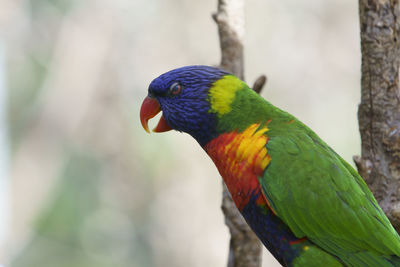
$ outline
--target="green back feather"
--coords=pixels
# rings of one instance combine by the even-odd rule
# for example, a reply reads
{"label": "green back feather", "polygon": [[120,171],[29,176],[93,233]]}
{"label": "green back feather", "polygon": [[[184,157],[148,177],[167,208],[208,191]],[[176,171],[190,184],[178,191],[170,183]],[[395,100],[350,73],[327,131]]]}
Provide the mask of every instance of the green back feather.
{"label": "green back feather", "polygon": [[[400,266],[400,238],[392,226],[363,180],[353,168],[339,156],[310,129],[291,115],[270,104],[245,85],[243,90],[238,90],[231,105],[232,111],[220,117],[217,131],[222,132],[228,132],[234,130],[244,131],[251,123],[268,122],[269,131],[265,134],[270,138],[266,148],[272,158],[263,175],[259,180],[263,191],[279,217],[287,224],[297,237],[306,237],[326,251],[340,258],[346,265],[355,266]],[[308,256],[301,259],[317,257],[308,252]]]}

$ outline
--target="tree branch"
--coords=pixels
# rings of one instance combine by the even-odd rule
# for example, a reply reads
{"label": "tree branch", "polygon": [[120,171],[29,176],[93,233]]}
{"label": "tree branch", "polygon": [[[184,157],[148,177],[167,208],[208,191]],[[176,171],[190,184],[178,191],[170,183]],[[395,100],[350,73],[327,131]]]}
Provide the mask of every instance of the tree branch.
{"label": "tree branch", "polygon": [[[218,26],[221,52],[221,62],[220,67],[234,74],[243,80],[244,78],[243,38],[244,34],[244,0],[218,0],[218,12],[212,15]],[[231,234],[229,255],[228,260],[228,267],[257,267],[261,266],[261,243],[253,232],[249,227],[235,206],[229,193],[224,184],[222,206],[225,217],[225,222],[229,229]],[[255,87],[260,90],[266,82],[261,80]]]}
{"label": "tree branch", "polygon": [[254,83],[252,89],[259,94],[260,94],[263,88],[267,81],[267,77],[266,75],[262,75],[258,77]]}
{"label": "tree branch", "polygon": [[213,17],[218,26],[221,52],[221,68],[228,70],[243,80],[244,78],[244,70],[243,41],[245,29],[244,28],[244,0],[218,0],[218,9],[217,13],[213,14]]}
{"label": "tree branch", "polygon": [[398,232],[400,231],[400,90],[399,79],[400,63],[399,0],[359,0],[362,60],[361,101],[358,112],[359,125],[362,144],[362,157],[354,157],[358,169],[374,194],[380,205]]}

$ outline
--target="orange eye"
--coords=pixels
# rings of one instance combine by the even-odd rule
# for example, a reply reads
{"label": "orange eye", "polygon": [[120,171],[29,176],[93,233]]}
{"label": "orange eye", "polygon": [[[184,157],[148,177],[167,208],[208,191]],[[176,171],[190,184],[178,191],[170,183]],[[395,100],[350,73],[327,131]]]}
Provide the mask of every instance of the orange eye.
{"label": "orange eye", "polygon": [[169,89],[170,94],[174,95],[178,95],[181,91],[182,87],[181,86],[178,82],[176,82],[172,84]]}

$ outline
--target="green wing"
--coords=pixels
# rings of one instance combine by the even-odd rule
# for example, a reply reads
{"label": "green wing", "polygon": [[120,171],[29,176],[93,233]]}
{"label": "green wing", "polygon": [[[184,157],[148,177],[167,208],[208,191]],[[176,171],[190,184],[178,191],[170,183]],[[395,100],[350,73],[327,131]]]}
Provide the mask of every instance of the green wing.
{"label": "green wing", "polygon": [[399,259],[395,255],[400,256],[400,239],[363,180],[353,168],[338,155],[305,125],[296,120],[295,122],[282,127],[274,126],[271,122],[270,131],[266,133],[270,138],[267,146],[268,152],[271,156],[271,161],[260,180],[263,192],[280,218],[287,224],[297,237],[306,237],[322,248],[338,257],[345,263],[352,266],[397,266]]}

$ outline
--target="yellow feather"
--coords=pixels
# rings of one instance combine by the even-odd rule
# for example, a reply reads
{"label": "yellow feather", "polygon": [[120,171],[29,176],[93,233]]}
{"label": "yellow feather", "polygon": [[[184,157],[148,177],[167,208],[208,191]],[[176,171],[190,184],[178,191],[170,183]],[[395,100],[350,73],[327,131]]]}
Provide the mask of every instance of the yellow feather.
{"label": "yellow feather", "polygon": [[231,75],[228,75],[213,83],[209,91],[210,102],[211,106],[210,112],[217,113],[219,117],[230,112],[232,107],[230,106],[233,101],[235,97],[236,91],[243,89],[243,82],[236,77]]}

